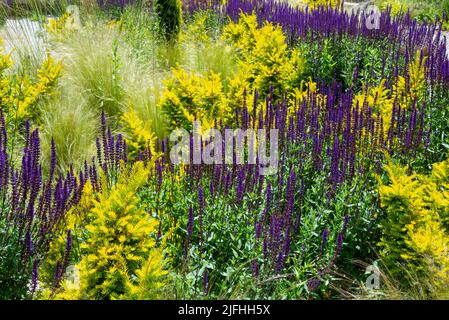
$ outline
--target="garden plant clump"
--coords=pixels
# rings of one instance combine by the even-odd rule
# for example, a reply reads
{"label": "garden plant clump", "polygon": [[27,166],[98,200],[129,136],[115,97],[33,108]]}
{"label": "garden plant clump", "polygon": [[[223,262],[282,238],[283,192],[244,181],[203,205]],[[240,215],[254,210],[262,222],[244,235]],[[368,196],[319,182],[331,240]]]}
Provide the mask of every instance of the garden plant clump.
{"label": "garden plant clump", "polygon": [[[350,11],[342,1],[215,0],[143,0],[11,1],[0,6],[0,299],[150,300],[154,299],[449,299],[449,106],[449,55],[445,38],[446,16],[422,15],[389,2],[376,11]],[[405,8],[413,1],[395,1]]]}

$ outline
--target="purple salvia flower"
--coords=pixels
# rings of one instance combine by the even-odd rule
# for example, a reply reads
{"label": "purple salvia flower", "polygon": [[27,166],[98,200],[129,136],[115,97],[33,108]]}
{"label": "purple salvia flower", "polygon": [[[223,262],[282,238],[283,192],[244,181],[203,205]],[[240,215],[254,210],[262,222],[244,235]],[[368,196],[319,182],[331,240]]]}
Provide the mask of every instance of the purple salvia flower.
{"label": "purple salvia flower", "polygon": [[33,242],[31,236],[30,231],[28,231],[25,236],[26,252],[26,257],[29,257],[33,255]]}
{"label": "purple salvia flower", "polygon": [[324,229],[322,233],[322,242],[320,250],[320,256],[322,255],[326,246],[328,240],[329,232],[327,229]]}
{"label": "purple salvia flower", "polygon": [[200,242],[202,245],[203,241],[203,221],[205,205],[205,200],[204,191],[201,185],[198,188],[198,192],[199,212],[199,217],[200,237]]}
{"label": "purple salvia flower", "polygon": [[187,232],[187,236],[184,249],[184,256],[187,257],[188,251],[189,246],[191,238],[193,233],[194,217],[194,212],[193,207],[190,207],[189,210],[188,219]]}
{"label": "purple salvia flower", "polygon": [[209,291],[209,274],[207,268],[204,270],[203,277],[203,291],[204,295],[207,295]]}
{"label": "purple salvia flower", "polygon": [[64,254],[63,268],[65,269],[68,266],[70,254],[73,246],[73,240],[71,230],[68,230],[67,235],[66,242],[66,246]]}
{"label": "purple salvia flower", "polygon": [[253,273],[253,275],[256,279],[259,275],[259,265],[256,259],[254,259],[252,263],[251,269]]}
{"label": "purple salvia flower", "polygon": [[31,277],[31,292],[33,295],[37,288],[39,274],[38,271],[38,266],[39,264],[37,259],[35,259],[33,265],[33,267]]}
{"label": "purple salvia flower", "polygon": [[309,291],[314,291],[318,289],[321,284],[321,283],[320,279],[316,278],[313,278],[309,280],[307,286]]}

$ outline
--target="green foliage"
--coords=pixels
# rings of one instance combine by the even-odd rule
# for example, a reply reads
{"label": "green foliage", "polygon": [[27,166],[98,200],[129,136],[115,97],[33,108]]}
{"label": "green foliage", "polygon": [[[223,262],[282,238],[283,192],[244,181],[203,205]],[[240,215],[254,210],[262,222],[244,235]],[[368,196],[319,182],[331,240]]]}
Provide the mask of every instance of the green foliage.
{"label": "green foliage", "polygon": [[422,22],[426,21],[432,23],[438,20],[444,20],[443,28],[447,29],[448,15],[448,0],[380,0],[376,2],[378,2],[381,9],[385,9],[390,6],[393,14],[397,14],[402,13],[409,11],[411,14],[417,21]]}
{"label": "green foliage", "polygon": [[[394,67],[393,62],[388,59],[383,67],[382,53],[389,49],[390,42],[382,40],[372,40],[360,37],[354,38],[343,36],[344,37],[321,39],[307,39],[303,42],[298,43],[299,52],[302,52],[305,62],[304,78],[310,78],[317,82],[323,81],[329,85],[336,80],[342,83],[345,88],[351,88],[356,90],[360,90],[364,84],[376,85],[384,78],[391,81],[394,77]],[[400,66],[404,66],[404,60],[399,59]],[[359,73],[354,84],[356,69]]]}
{"label": "green foliage", "polygon": [[[33,266],[32,260],[28,259],[24,261],[23,256],[24,252],[23,245],[24,236],[21,233],[18,227],[9,226],[4,216],[5,209],[6,208],[1,208],[0,223],[0,300],[15,299],[23,299],[28,297],[28,285]],[[3,207],[6,205],[2,204]]]}
{"label": "green foliage", "polygon": [[428,152],[424,154],[423,159],[418,159],[423,161],[422,167],[429,172],[431,168],[431,164],[438,162],[444,161],[449,151],[449,124],[446,120],[449,115],[449,98],[445,88],[440,87],[435,90],[431,105],[432,115],[431,119],[432,129],[431,136],[429,136],[429,143]]}
{"label": "green foliage", "polygon": [[442,0],[442,5],[441,3],[442,8],[442,12],[446,17],[446,19],[449,19],[449,0]]}
{"label": "green foliage", "polygon": [[2,11],[4,12],[4,15],[15,17],[33,16],[34,18],[41,19],[45,16],[50,15],[59,15],[63,13],[68,5],[76,3],[77,4],[83,0],[72,1],[66,0],[13,0],[10,5],[2,4],[0,6],[0,16]]}
{"label": "green foliage", "polygon": [[[254,185],[254,189],[245,193],[242,202],[236,202],[236,184],[227,191],[217,189],[213,195],[208,188],[212,184],[219,188],[213,175],[206,174],[199,182],[192,181],[183,166],[177,166],[171,171],[165,170],[162,185],[158,187],[157,176],[150,179],[148,188],[142,192],[142,198],[148,205],[153,215],[163,217],[163,230],[173,230],[173,234],[167,244],[167,253],[170,258],[170,269],[176,274],[174,286],[176,299],[202,298],[215,299],[298,299],[312,296],[318,298],[333,295],[327,284],[334,280],[333,271],[340,267],[353,277],[357,278],[363,276],[356,267],[352,267],[353,259],[370,259],[375,253],[371,240],[378,239],[379,233],[377,222],[377,194],[373,190],[375,182],[369,175],[334,189],[327,182],[327,178],[307,163],[298,175],[298,184],[304,178],[304,190],[298,189],[295,193],[294,217],[301,215],[300,225],[292,234],[291,253],[286,260],[283,271],[276,271],[276,256],[265,256],[263,252],[263,238],[257,238],[255,224],[264,211],[268,184]],[[281,186],[277,176],[268,178],[271,187],[273,205],[268,208],[266,220],[284,210],[286,186]],[[347,214],[350,222],[345,233],[344,242],[337,261],[334,256],[341,231]],[[286,167],[299,168],[299,161],[294,150],[286,156]],[[205,194],[205,205],[202,214],[197,191],[200,185]],[[192,235],[188,234],[189,224],[188,211],[193,207],[194,217]],[[314,290],[308,288],[308,282],[317,276],[322,284]],[[328,232],[327,242],[323,244],[322,234],[325,228]],[[287,180],[289,172],[282,169],[283,180]],[[254,276],[254,262],[258,263],[258,275]],[[205,287],[205,275],[209,284]],[[363,236],[369,232],[370,238]]]}
{"label": "green foliage", "polygon": [[168,43],[172,43],[177,41],[180,31],[181,31],[182,17],[181,3],[180,0],[154,0],[154,9],[157,16],[158,22],[158,27],[160,34]]}

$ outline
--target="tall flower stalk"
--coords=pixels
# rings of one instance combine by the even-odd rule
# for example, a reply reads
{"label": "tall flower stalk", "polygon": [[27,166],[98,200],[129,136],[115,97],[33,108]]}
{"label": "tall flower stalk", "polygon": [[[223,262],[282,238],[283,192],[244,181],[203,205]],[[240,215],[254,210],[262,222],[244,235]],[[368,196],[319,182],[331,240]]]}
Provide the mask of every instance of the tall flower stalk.
{"label": "tall flower stalk", "polygon": [[[88,176],[88,172],[81,172],[77,177],[71,170],[65,175],[55,173],[56,164],[56,147],[52,143],[52,150],[49,173],[47,177],[43,177],[42,171],[39,133],[37,129],[30,133],[29,124],[26,124],[25,143],[23,148],[21,161],[19,166],[14,166],[13,160],[8,152],[8,137],[3,112],[0,111],[0,226],[0,249],[2,258],[0,262],[0,298],[23,298],[29,296],[36,288],[38,281],[38,266],[49,247],[53,234],[64,219],[65,214],[75,205],[79,202],[82,190]],[[63,273],[66,266],[62,265],[59,272]],[[70,246],[68,245],[67,256],[70,252]]]}

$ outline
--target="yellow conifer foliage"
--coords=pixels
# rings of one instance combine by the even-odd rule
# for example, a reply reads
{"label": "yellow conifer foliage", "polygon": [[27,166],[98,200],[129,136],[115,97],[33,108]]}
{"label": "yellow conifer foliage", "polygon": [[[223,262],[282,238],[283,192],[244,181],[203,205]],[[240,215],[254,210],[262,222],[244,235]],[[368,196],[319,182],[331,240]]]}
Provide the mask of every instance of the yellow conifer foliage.
{"label": "yellow conifer foliage", "polygon": [[3,78],[3,72],[8,69],[13,65],[11,58],[12,51],[7,54],[5,54],[3,53],[4,49],[3,44],[3,40],[4,39],[0,38],[0,77]]}
{"label": "yellow conifer foliage", "polygon": [[409,109],[414,101],[419,102],[425,96],[427,85],[425,74],[425,65],[426,59],[425,57],[421,58],[421,54],[417,52],[414,59],[408,66],[408,70],[407,77],[402,76],[398,76],[398,77],[392,91],[393,99],[397,99],[398,102],[401,108]]}
{"label": "yellow conifer foliage", "polygon": [[302,0],[304,3],[313,8],[318,8],[316,7],[322,6],[329,7],[327,6],[335,7],[341,4],[341,0]]}
{"label": "yellow conifer foliage", "polygon": [[384,127],[384,133],[387,134],[391,124],[393,105],[395,101],[402,110],[411,109],[414,102],[419,104],[426,94],[427,86],[425,71],[425,64],[426,58],[421,59],[421,53],[417,52],[413,61],[408,64],[408,74],[407,78],[403,76],[398,76],[393,84],[392,90],[387,89],[386,84],[386,80],[383,78],[377,86],[371,86],[354,96],[353,103],[353,107],[366,108],[371,107],[373,110],[373,117],[376,117],[377,111],[382,116]]}
{"label": "yellow conifer foliage", "polygon": [[[244,98],[245,91],[250,94],[257,88],[262,101],[272,92],[276,98],[281,98],[284,93],[293,91],[300,82],[298,78],[304,72],[304,60],[298,50],[294,50],[289,52],[286,39],[281,27],[267,22],[263,26],[259,28],[256,15],[241,14],[238,23],[231,22],[224,28],[222,36],[223,40],[231,43],[239,50],[239,63],[240,69],[235,78],[231,80],[229,87],[228,98],[228,103],[232,109],[242,107]],[[248,108],[251,113],[252,105],[249,103]]]}
{"label": "yellow conifer foliage", "polygon": [[80,245],[81,259],[76,267],[79,271],[80,277],[79,288],[69,288],[63,284],[63,290],[55,296],[59,299],[135,299],[158,298],[165,282],[164,258],[162,250],[162,246],[157,249],[154,235],[157,231],[159,222],[140,207],[140,201],[137,193],[147,181],[150,169],[141,162],[137,162],[129,169],[122,165],[117,182],[107,190],[104,190],[92,199],[92,208],[88,214],[90,222],[85,228],[84,235],[85,240]]}
{"label": "yellow conifer foliage", "polygon": [[154,134],[150,129],[148,125],[141,120],[137,113],[130,104],[127,111],[122,115],[121,120],[124,125],[124,129],[127,134],[127,139],[126,139],[129,151],[129,157],[135,158],[143,151],[148,148],[151,152],[152,155],[155,155],[156,150],[155,148],[156,138]]}
{"label": "yellow conifer foliage", "polygon": [[57,18],[49,18],[47,23],[45,26],[46,31],[51,34],[57,34],[61,32],[65,29],[67,23],[71,16],[69,13],[64,13],[61,17]]}
{"label": "yellow conifer foliage", "polygon": [[166,88],[161,99],[160,105],[162,109],[167,116],[169,123],[169,128],[173,130],[179,128],[191,129],[193,121],[197,120],[201,122],[203,128],[208,128],[212,127],[214,119],[226,116],[227,112],[227,107],[225,101],[222,83],[219,74],[211,73],[204,76],[188,72],[182,68],[172,69],[173,76],[165,81]]}
{"label": "yellow conifer foliage", "polygon": [[27,76],[20,76],[13,74],[6,74],[5,70],[10,70],[13,64],[11,57],[11,53],[7,54],[2,54],[3,48],[0,41],[0,104],[5,108],[7,115],[9,115],[14,119],[22,119],[31,115],[35,112],[32,108],[41,97],[51,94],[56,82],[60,75],[62,70],[62,62],[56,63],[53,58],[49,55],[37,72],[37,81],[33,81]]}
{"label": "yellow conifer foliage", "polygon": [[431,175],[407,174],[408,169],[392,164],[391,159],[386,168],[390,180],[390,184],[382,184],[379,189],[382,207],[385,209],[386,215],[383,220],[383,235],[380,245],[382,249],[381,255],[389,267],[395,270],[399,261],[406,264],[409,270],[428,277],[431,282],[436,295],[444,293],[449,284],[449,231],[447,223],[449,208],[449,160],[434,165]]}
{"label": "yellow conifer foliage", "polygon": [[66,12],[61,16],[57,18],[49,18],[45,28],[48,34],[54,38],[64,38],[64,32],[78,30],[80,27],[79,12]]}

